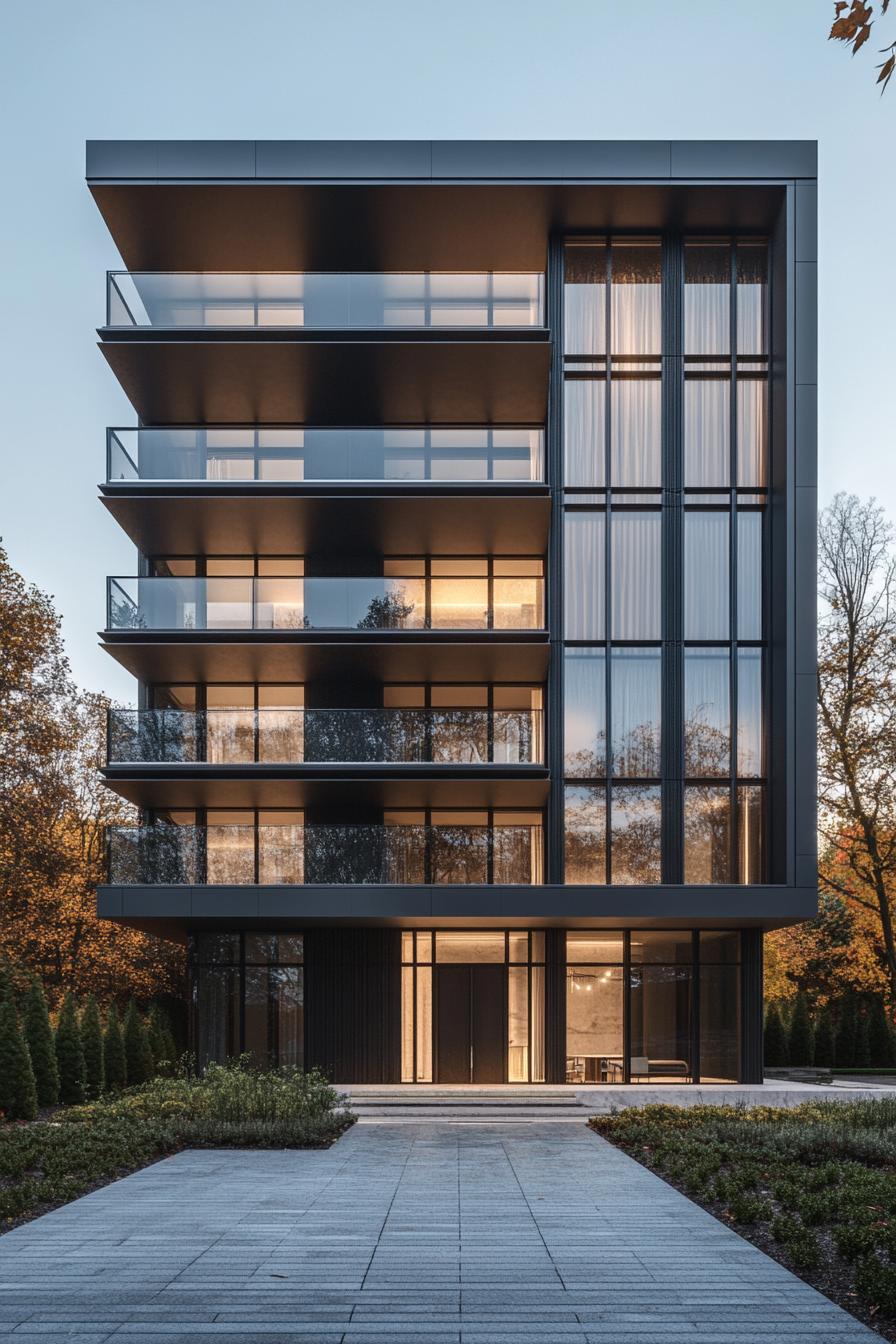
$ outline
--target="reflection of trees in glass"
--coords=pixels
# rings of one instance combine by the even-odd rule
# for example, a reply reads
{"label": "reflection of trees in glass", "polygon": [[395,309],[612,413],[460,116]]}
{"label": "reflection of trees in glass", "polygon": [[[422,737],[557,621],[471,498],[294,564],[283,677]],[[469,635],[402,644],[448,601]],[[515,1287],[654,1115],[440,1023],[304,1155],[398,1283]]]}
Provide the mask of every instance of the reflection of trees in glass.
{"label": "reflection of trees in glass", "polygon": [[605,798],[603,786],[578,786],[566,790],[565,825],[565,881],[569,884],[603,884],[605,880],[606,841]]}
{"label": "reflection of trees in glass", "polygon": [[623,736],[614,740],[614,773],[618,776],[633,778],[652,778],[659,775],[661,766],[660,755],[660,727],[658,723],[648,721],[634,726]]}
{"label": "reflection of trees in glass", "polygon": [[383,595],[372,598],[369,603],[366,614],[358,621],[356,629],[399,629],[404,628],[407,618],[413,614],[415,607],[413,600],[406,600],[405,588],[398,588]]}
{"label": "reflection of trees in glass", "polygon": [[614,788],[612,800],[611,882],[627,884],[655,884],[661,880],[661,822],[660,791],[656,786]]}
{"label": "reflection of trees in glass", "polygon": [[696,713],[686,720],[684,729],[685,775],[689,777],[712,776],[725,776],[729,773],[730,757],[730,733],[708,721],[708,708],[700,705]]}
{"label": "reflection of trees in glass", "polygon": [[730,880],[729,848],[730,844],[730,800],[727,788],[691,787],[685,792],[685,882],[716,883]]}

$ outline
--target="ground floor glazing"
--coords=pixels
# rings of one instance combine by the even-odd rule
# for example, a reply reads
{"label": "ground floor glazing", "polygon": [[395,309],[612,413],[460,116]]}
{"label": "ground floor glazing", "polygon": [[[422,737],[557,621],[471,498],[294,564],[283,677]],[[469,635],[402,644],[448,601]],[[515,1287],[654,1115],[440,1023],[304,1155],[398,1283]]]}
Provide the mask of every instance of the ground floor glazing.
{"label": "ground floor glazing", "polygon": [[761,931],[755,930],[462,929],[313,928],[303,931],[223,931],[195,933],[189,943],[193,1045],[201,1064],[247,1054],[261,1066],[284,1064],[323,1068],[337,1082],[477,1084],[563,1082],[575,1084],[728,1082],[761,1081],[761,1053],[756,1063],[756,1041],[761,1039]]}

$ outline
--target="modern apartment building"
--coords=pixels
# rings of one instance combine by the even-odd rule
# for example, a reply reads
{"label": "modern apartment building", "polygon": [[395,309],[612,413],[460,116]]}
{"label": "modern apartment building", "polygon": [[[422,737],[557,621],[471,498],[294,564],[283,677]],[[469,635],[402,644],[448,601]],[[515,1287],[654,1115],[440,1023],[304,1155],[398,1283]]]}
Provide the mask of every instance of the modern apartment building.
{"label": "modern apartment building", "polygon": [[111,711],[106,782],[138,808],[139,823],[112,831],[100,915],[186,943],[195,1051],[203,1061],[248,1052],[261,1062],[318,1064],[338,1082],[600,1082],[762,1080],[762,933],[815,912],[815,145],[810,143],[530,142],[248,142],[90,142],[87,181],[127,269],[110,272],[99,348],[134,408],[133,423],[108,429],[103,502],[138,550],[131,574],[109,578],[104,646],[136,679],[136,708]]}

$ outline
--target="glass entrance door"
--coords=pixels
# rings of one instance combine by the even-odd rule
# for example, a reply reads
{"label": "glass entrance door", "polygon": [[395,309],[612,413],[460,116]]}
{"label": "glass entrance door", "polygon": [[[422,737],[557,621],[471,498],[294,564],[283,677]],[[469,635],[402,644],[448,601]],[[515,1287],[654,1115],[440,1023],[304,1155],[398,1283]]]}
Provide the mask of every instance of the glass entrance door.
{"label": "glass entrance door", "polygon": [[435,1080],[442,1083],[500,1083],[505,1081],[506,1003],[506,967],[501,964],[449,964],[436,966],[435,1036],[436,1040]]}

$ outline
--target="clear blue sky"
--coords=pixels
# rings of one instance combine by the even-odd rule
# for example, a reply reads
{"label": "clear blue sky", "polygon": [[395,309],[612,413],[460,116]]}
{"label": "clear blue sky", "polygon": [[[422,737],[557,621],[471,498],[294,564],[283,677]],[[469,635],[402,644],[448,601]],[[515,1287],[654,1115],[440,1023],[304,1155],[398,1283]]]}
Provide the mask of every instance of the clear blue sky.
{"label": "clear blue sky", "polygon": [[369,0],[23,0],[5,7],[0,65],[0,104],[5,144],[0,202],[0,298],[2,302],[0,532],[18,569],[56,597],[75,674],[81,683],[130,702],[134,682],[95,646],[104,617],[104,575],[133,572],[133,549],[97,502],[106,424],[132,423],[130,408],[96,348],[94,331],[104,314],[104,271],[120,262],[84,183],[84,141],[89,138],[816,138],[820,148],[820,436],[822,501],[842,487],[877,496],[896,519],[896,471],[892,411],[896,325],[893,142],[896,82],[881,100],[872,81],[877,48],[896,38],[896,15],[884,20],[857,59],[825,39],[834,6],[825,0]]}

